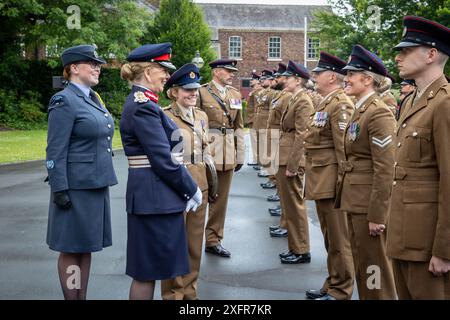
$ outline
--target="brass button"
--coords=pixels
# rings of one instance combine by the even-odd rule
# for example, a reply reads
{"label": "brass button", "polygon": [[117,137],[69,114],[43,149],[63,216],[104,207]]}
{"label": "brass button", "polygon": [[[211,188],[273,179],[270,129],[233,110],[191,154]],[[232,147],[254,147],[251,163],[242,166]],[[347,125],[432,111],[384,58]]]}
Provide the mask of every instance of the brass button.
{"label": "brass button", "polygon": [[406,127],[406,123],[403,123],[402,127],[405,128]]}
{"label": "brass button", "polygon": [[394,166],[395,168],[398,164],[396,161],[394,164]]}
{"label": "brass button", "polygon": [[394,187],[397,183],[397,181],[393,181],[393,185]]}
{"label": "brass button", "polygon": [[401,147],[401,142],[400,142],[396,145],[399,147]]}
{"label": "brass button", "polygon": [[111,128],[111,124],[108,124],[107,127],[110,128]]}
{"label": "brass button", "polygon": [[415,137],[419,134],[417,132],[413,132],[412,136]]}

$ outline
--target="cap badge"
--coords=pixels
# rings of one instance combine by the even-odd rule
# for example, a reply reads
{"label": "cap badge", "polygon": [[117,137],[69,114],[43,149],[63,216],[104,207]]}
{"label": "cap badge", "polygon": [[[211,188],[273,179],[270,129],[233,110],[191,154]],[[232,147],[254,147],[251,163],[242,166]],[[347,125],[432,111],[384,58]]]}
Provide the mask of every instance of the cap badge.
{"label": "cap badge", "polygon": [[98,55],[96,51],[94,51],[94,57],[97,58],[98,58]]}
{"label": "cap badge", "polygon": [[196,75],[194,72],[191,72],[189,75],[191,79],[195,79]]}

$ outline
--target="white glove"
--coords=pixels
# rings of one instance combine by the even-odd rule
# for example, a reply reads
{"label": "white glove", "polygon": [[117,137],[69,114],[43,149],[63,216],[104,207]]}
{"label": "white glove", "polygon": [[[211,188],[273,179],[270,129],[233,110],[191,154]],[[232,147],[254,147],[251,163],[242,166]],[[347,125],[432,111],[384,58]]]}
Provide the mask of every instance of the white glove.
{"label": "white glove", "polygon": [[188,212],[191,210],[194,211],[196,211],[198,207],[202,204],[202,193],[200,189],[198,187],[197,190],[193,197],[189,200],[188,199],[187,205],[185,211]]}

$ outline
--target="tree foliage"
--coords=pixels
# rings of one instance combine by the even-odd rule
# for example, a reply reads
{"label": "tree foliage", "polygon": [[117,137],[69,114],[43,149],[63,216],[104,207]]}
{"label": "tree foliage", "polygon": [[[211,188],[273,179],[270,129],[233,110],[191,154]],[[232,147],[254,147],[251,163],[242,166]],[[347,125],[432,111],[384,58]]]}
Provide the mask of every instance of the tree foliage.
{"label": "tree foliage", "polygon": [[173,55],[172,60],[178,68],[187,63],[191,62],[194,57],[197,50],[200,50],[200,56],[205,60],[205,66],[200,70],[203,81],[210,80],[210,68],[207,63],[215,59],[215,55],[210,47],[211,33],[208,26],[205,22],[202,9],[191,1],[187,0],[161,0],[159,10],[155,16],[154,24],[149,30],[145,38],[149,43],[162,42],[171,42],[173,45]]}
{"label": "tree foliage", "polygon": [[[316,30],[321,43],[321,48],[346,60],[350,54],[353,44],[360,44],[379,55],[385,63],[392,75],[397,75],[394,58],[396,53],[392,49],[401,39],[403,28],[403,16],[408,15],[415,15],[436,21],[446,26],[450,26],[450,0],[398,0],[394,1],[384,0],[328,0],[335,14],[329,12],[317,11],[312,26]],[[378,14],[375,8],[370,6],[379,6],[379,28],[377,29],[372,21]]]}

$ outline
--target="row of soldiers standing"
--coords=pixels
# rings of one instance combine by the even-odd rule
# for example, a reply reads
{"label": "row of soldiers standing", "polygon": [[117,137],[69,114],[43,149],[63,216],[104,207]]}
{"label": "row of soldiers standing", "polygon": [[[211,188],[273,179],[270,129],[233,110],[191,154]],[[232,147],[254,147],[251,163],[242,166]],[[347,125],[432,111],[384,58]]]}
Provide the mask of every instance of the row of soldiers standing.
{"label": "row of soldiers standing", "polygon": [[[254,88],[249,97],[247,115],[252,134],[253,157],[273,176],[279,194],[281,209],[280,225],[271,227],[271,235],[288,235],[288,251],[279,254],[281,262],[290,264],[310,262],[311,257],[305,200],[314,200],[328,255],[327,260],[328,276],[320,289],[306,291],[307,298],[326,300],[351,298],[355,279],[360,299],[450,299],[449,271],[450,267],[450,211],[445,204],[450,172],[446,157],[450,157],[450,148],[444,141],[450,132],[450,87],[442,72],[450,53],[449,28],[419,17],[408,16],[403,19],[405,27],[401,43],[394,48],[400,52],[396,57],[401,77],[416,81],[417,89],[403,99],[400,107],[390,92],[391,78],[380,58],[360,45],[354,46],[348,63],[325,52],[321,52],[318,66],[312,71],[316,92],[307,89],[306,84],[310,76],[303,66],[292,61],[286,66],[281,64],[275,75],[264,69],[260,79],[255,73],[252,81]],[[270,166],[274,156],[278,159],[278,166]],[[278,141],[278,146],[273,153],[273,140]]]}

